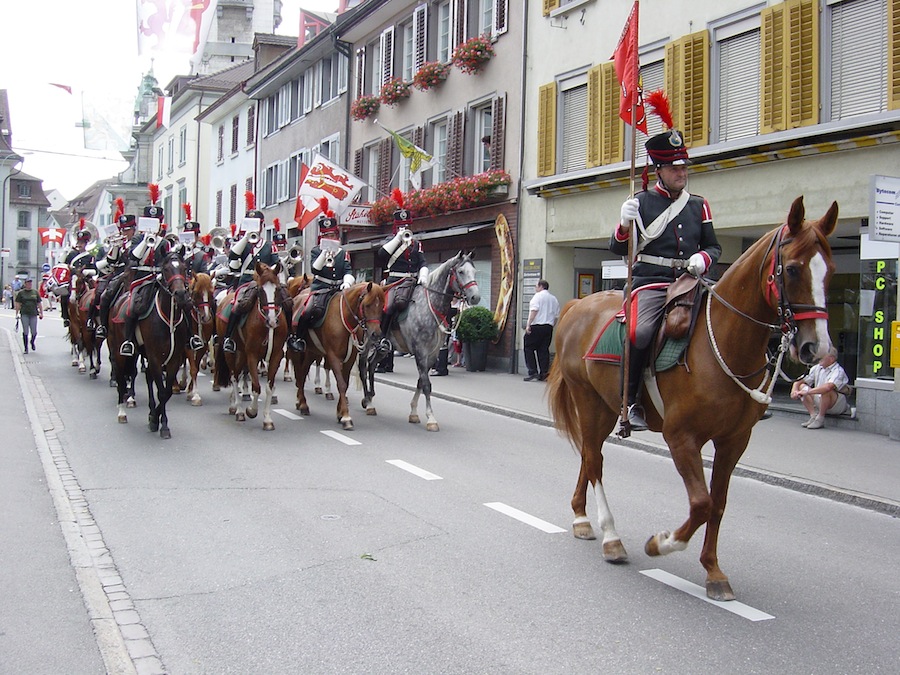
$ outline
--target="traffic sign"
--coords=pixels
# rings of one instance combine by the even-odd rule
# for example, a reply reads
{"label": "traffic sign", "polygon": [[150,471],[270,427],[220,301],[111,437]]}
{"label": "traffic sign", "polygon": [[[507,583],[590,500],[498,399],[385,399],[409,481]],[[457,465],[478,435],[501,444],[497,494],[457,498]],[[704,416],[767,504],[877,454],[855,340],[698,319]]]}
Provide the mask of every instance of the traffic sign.
{"label": "traffic sign", "polygon": [[49,272],[51,268],[50,264],[48,263],[44,263],[42,266],[42,272]]}

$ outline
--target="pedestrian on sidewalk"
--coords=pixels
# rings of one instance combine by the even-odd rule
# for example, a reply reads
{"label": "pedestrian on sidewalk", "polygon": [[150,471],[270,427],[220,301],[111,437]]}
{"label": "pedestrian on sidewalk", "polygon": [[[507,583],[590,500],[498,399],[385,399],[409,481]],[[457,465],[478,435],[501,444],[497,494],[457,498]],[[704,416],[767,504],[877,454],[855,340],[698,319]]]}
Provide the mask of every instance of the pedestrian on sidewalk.
{"label": "pedestrian on sidewalk", "polygon": [[526,324],[523,346],[528,375],[523,380],[528,381],[543,381],[547,379],[550,363],[550,347],[552,336],[553,328],[559,316],[560,308],[557,298],[549,292],[549,284],[546,280],[540,279],[535,286],[536,291],[529,304],[529,315]]}
{"label": "pedestrian on sidewalk", "polygon": [[8,284],[6,284],[3,289],[3,299],[4,307],[8,309],[13,309],[13,292],[12,287]]}
{"label": "pedestrian on sidewalk", "polygon": [[844,414],[850,407],[846,395],[849,391],[849,379],[841,365],[836,360],[837,352],[833,345],[820,362],[812,367],[807,375],[792,385],[791,398],[802,402],[811,417],[801,425],[808,429],[818,429],[824,427],[825,414],[836,415]]}
{"label": "pedestrian on sidewalk", "polygon": [[24,351],[27,355],[29,351],[29,341],[32,352],[36,349],[35,340],[37,334],[37,326],[38,318],[43,318],[43,310],[40,295],[33,287],[33,280],[29,277],[24,282],[24,287],[15,295],[15,308],[17,317],[21,317]]}

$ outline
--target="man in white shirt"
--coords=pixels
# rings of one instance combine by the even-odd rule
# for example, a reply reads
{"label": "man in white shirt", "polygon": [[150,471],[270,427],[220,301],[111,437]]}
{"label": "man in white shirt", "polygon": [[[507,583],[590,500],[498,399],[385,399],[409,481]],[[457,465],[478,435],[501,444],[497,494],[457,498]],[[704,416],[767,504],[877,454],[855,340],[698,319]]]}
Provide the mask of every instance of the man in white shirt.
{"label": "man in white shirt", "polygon": [[824,426],[825,414],[840,415],[847,411],[849,405],[846,395],[840,392],[849,384],[848,375],[836,360],[837,353],[833,345],[818,364],[812,367],[807,375],[793,384],[791,394],[792,399],[801,401],[811,416],[802,426],[808,429],[818,429]]}
{"label": "man in white shirt", "polygon": [[536,283],[536,291],[529,304],[529,314],[526,326],[523,344],[525,361],[528,371],[525,381],[543,381],[547,379],[550,362],[550,347],[554,325],[558,319],[560,311],[559,303],[555,296],[549,293],[549,284],[546,280],[542,279]]}

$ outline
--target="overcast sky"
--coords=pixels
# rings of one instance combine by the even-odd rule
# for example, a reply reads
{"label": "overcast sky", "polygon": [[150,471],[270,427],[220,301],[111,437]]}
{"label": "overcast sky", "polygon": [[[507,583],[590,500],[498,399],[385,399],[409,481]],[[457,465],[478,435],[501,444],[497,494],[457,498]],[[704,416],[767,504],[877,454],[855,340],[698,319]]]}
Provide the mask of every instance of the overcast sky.
{"label": "overcast sky", "polygon": [[[141,76],[151,68],[150,56],[138,56],[135,0],[14,0],[4,2],[0,24],[0,89],[6,89],[9,100],[14,149],[26,158],[21,170],[42,180],[45,190],[58,189],[66,199],[72,199],[97,180],[115,175],[128,166],[115,152],[85,150],[83,130],[75,125],[82,119],[82,109],[96,109],[109,119],[111,125],[126,137]],[[276,32],[283,35],[297,35],[300,5],[312,11],[335,11],[339,0],[284,0],[281,25]],[[162,87],[175,75],[189,73],[188,56],[154,56],[153,71]],[[74,90],[72,95],[48,83],[66,84]]]}

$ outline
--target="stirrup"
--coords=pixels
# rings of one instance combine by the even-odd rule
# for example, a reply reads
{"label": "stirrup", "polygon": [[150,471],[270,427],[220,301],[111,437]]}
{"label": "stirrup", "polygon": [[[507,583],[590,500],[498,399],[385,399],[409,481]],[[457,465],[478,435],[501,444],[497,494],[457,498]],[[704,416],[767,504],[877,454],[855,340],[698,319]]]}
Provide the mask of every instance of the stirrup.
{"label": "stirrup", "polygon": [[199,351],[203,349],[204,344],[201,338],[197,335],[193,335],[190,339],[189,345],[191,350],[195,351]]}
{"label": "stirrup", "polygon": [[70,323],[70,320],[68,319],[64,319],[63,322],[64,327],[69,327]]}
{"label": "stirrup", "polygon": [[288,338],[288,347],[291,351],[298,352],[304,352],[306,349],[306,343],[304,339],[295,335]]}
{"label": "stirrup", "polygon": [[648,425],[644,418],[644,409],[638,404],[632,404],[627,411],[627,419],[632,431],[644,431],[648,429]]}
{"label": "stirrup", "polygon": [[232,338],[228,337],[225,337],[222,345],[223,351],[230,353],[236,353],[236,345]]}
{"label": "stirrup", "polygon": [[388,355],[393,349],[393,346],[391,342],[387,337],[383,337],[380,341],[376,347],[376,351],[380,354]]}
{"label": "stirrup", "polygon": [[95,338],[105,338],[107,335],[107,331],[106,327],[102,324],[98,324],[95,328]]}
{"label": "stirrup", "polygon": [[135,346],[133,342],[129,340],[125,340],[120,346],[119,352],[120,356],[129,357],[134,356]]}
{"label": "stirrup", "polygon": [[95,327],[94,323],[95,323],[93,319],[89,318],[86,321],[86,326],[89,330],[93,330]]}

